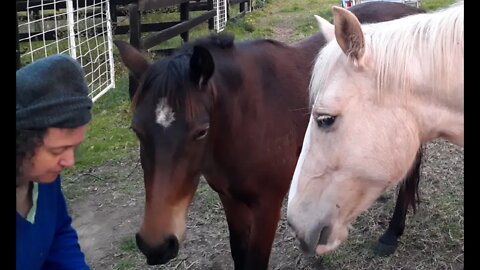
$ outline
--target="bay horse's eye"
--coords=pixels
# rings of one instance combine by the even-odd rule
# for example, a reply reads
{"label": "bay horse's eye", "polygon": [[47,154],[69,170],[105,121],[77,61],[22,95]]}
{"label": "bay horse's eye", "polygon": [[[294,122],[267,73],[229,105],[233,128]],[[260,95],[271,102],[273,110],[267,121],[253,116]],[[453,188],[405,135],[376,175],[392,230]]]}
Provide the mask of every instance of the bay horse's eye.
{"label": "bay horse's eye", "polygon": [[316,121],[319,127],[322,128],[327,128],[331,126],[335,121],[336,117],[331,115],[325,114],[321,114],[316,117]]}
{"label": "bay horse's eye", "polygon": [[208,126],[206,129],[201,130],[198,132],[196,134],[194,138],[196,140],[201,140],[205,138],[208,133],[208,128],[209,130]]}

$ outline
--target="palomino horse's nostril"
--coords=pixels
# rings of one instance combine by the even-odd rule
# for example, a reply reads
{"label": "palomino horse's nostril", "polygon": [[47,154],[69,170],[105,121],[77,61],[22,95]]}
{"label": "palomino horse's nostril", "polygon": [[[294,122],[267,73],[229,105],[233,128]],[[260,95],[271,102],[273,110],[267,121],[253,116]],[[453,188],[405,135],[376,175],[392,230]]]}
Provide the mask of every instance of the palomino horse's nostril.
{"label": "palomino horse's nostril", "polygon": [[332,227],[330,226],[325,226],[320,233],[320,237],[318,243],[319,244],[323,245],[327,244],[328,238],[330,236],[331,230]]}

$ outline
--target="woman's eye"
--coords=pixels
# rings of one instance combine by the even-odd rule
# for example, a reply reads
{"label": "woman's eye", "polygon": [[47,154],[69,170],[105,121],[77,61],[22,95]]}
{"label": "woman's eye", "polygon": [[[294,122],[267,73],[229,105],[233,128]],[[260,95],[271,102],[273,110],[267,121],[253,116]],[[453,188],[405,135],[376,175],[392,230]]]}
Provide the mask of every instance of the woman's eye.
{"label": "woman's eye", "polygon": [[50,151],[51,153],[52,154],[56,156],[60,155],[65,151],[63,150],[52,150]]}
{"label": "woman's eye", "polygon": [[316,121],[319,127],[322,128],[327,128],[331,126],[335,121],[336,117],[331,115],[325,114],[321,114],[316,117]]}
{"label": "woman's eye", "polygon": [[51,149],[49,151],[52,155],[57,156],[61,155],[62,154],[70,148],[72,146],[67,146],[63,147],[59,147]]}
{"label": "woman's eye", "polygon": [[197,140],[201,140],[205,138],[208,133],[208,128],[205,129],[200,131],[195,135],[194,139]]}

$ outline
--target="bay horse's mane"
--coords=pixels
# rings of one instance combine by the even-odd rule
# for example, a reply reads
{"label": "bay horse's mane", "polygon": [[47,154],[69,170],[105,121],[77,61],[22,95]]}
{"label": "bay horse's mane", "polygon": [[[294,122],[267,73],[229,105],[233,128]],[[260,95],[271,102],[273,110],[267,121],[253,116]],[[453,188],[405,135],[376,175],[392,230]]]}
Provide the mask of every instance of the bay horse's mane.
{"label": "bay horse's mane", "polygon": [[[132,99],[132,109],[133,111],[143,97],[145,92],[150,91],[147,89],[156,89],[156,100],[160,97],[166,97],[169,104],[177,108],[181,107],[186,95],[188,89],[187,84],[189,80],[189,62],[195,46],[200,46],[211,49],[229,50],[235,46],[235,39],[233,34],[227,33],[213,33],[207,36],[201,37],[192,42],[185,43],[176,49],[171,55],[153,63],[147,70],[140,82],[136,92]],[[270,43],[279,46],[288,46],[278,41],[270,39],[260,39],[258,40],[245,41],[242,43],[249,43],[253,44],[260,43]]]}
{"label": "bay horse's mane", "polygon": [[[306,127],[310,118],[307,99],[309,81],[316,53],[327,43],[327,39],[321,31],[309,37],[293,43],[285,43],[271,39],[237,40],[230,34],[210,34],[178,47],[172,54],[152,61],[147,61],[142,52],[128,44],[116,43],[125,65],[138,80],[139,87],[129,93],[132,98],[132,129],[139,139],[146,198],[143,224],[136,236],[136,243],[141,252],[146,256],[148,264],[163,264],[177,256],[186,228],[185,217],[196,189],[201,175],[221,197],[230,231],[230,243],[235,269],[267,269],[276,226],[283,200],[288,190],[301,149]],[[406,211],[410,202],[414,203],[415,199],[407,194],[399,197],[393,220],[385,234],[389,241],[381,243],[391,249],[403,230]],[[378,2],[369,6],[359,5],[357,12],[365,11],[359,20],[386,20],[385,16],[406,16],[405,10],[389,7],[390,2]],[[413,183],[409,178],[405,184],[406,190],[416,190],[419,181],[417,171],[412,171]],[[238,235],[248,235],[248,241]]]}

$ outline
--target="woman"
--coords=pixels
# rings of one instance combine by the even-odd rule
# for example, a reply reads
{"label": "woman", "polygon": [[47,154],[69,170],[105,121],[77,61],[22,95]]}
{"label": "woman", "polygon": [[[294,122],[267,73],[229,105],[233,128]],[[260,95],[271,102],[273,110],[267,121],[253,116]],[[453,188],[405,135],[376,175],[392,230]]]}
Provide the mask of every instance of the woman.
{"label": "woman", "polygon": [[77,233],[72,226],[72,220],[68,213],[60,182],[60,174],[63,169],[74,165],[74,150],[84,139],[91,116],[92,101],[88,96],[88,88],[82,68],[77,61],[66,55],[59,54],[38,60],[17,71],[16,76],[16,270],[45,269],[89,269],[79,245]]}

